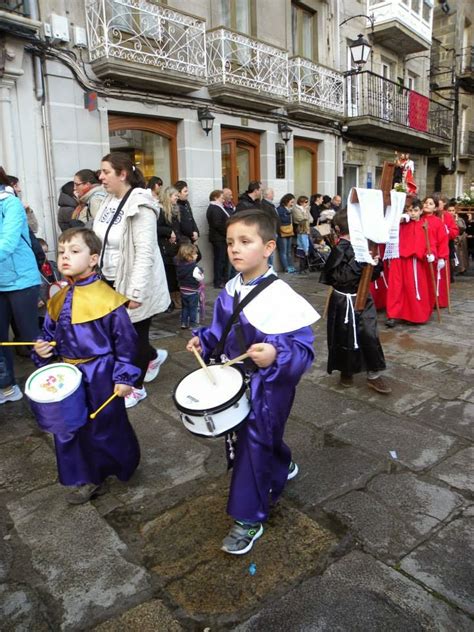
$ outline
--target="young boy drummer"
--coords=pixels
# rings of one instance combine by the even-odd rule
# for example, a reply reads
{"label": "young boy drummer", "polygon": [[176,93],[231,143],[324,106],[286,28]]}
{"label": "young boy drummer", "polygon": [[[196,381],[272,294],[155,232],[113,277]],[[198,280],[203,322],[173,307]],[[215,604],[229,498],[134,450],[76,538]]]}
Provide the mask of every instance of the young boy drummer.
{"label": "young boy drummer", "polygon": [[[333,222],[339,233],[339,242],[332,250],[321,275],[320,282],[334,287],[329,301],[327,325],[328,357],[328,374],[337,369],[341,372],[340,385],[346,387],[353,386],[353,375],[363,370],[367,370],[367,385],[381,394],[391,394],[391,389],[380,374],[386,367],[384,356],[377,330],[377,315],[372,297],[369,292],[363,311],[359,313],[354,311],[354,303],[364,264],[360,264],[355,260],[354,251],[350,241],[347,210],[343,209],[336,213]],[[382,269],[382,263],[377,256],[374,260],[376,264],[373,279],[378,278]]]}
{"label": "young boy drummer", "polygon": [[[283,441],[284,428],[294,399],[296,386],[304,372],[309,369],[314,358],[312,324],[320,317],[309,303],[276,276],[268,261],[276,246],[274,222],[260,210],[248,209],[230,218],[227,223],[227,245],[230,262],[239,274],[228,282],[217,298],[211,326],[197,330],[187,346],[188,351],[198,350],[207,361],[221,352],[230,359],[248,351],[250,363],[246,360],[244,367],[250,373],[251,411],[245,422],[238,429],[227,511],[235,521],[222,546],[225,552],[237,555],[247,553],[263,532],[263,524],[268,518],[270,501],[274,504],[281,494],[287,480],[297,475],[298,467],[291,459],[291,452]],[[229,329],[228,324],[232,319],[236,323]],[[252,300],[246,299],[252,293]]]}
{"label": "young boy drummer", "polygon": [[[43,340],[39,340],[34,348],[33,358],[38,367],[44,365],[50,360],[71,363],[81,371],[89,414],[94,411],[114,392],[118,394],[97,416],[75,431],[54,435],[59,478],[61,484],[76,488],[65,497],[68,503],[75,504],[85,503],[103,491],[101,485],[108,476],[114,475],[123,481],[129,480],[138,465],[140,454],[137,438],[128,420],[123,399],[130,391],[141,370],[132,363],[136,353],[137,336],[126,309],[127,298],[117,293],[98,277],[96,270],[102,243],[93,231],[83,227],[67,229],[59,238],[58,253],[58,269],[69,283],[48,302],[43,331]],[[57,346],[48,344],[54,340]]]}

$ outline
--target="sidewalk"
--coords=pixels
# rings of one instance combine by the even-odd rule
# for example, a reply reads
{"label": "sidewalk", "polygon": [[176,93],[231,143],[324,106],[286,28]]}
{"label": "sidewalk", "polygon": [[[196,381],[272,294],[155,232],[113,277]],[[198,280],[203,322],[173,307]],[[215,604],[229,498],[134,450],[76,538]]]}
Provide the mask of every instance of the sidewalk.
{"label": "sidewalk", "polygon": [[[205,630],[365,632],[474,631],[474,344],[474,281],[472,277],[457,277],[452,293],[452,315],[442,309],[442,323],[386,329],[381,315],[379,323],[393,395],[384,397],[367,388],[364,375],[356,376],[352,389],[339,388],[338,375],[327,376],[325,321],[315,324],[317,360],[300,384],[286,435],[301,474],[289,483],[262,536],[248,556],[227,556],[218,549],[230,525],[225,510],[228,483],[223,440],[199,440],[188,433],[179,421],[170,396],[179,379],[195,367],[194,358],[183,349],[190,332],[181,332],[177,312],[155,319],[152,335],[155,346],[168,349],[170,355],[156,380],[147,386],[148,397],[129,413],[142,447],[142,465],[128,485],[110,480],[109,493],[82,507],[66,506],[63,489],[57,484],[51,437],[39,432],[24,400],[0,406],[0,630],[38,632],[89,630],[96,632]],[[317,283],[318,273],[303,277],[292,275],[290,281],[322,314],[328,288]],[[18,359],[18,375],[24,379],[33,370],[28,360]]]}

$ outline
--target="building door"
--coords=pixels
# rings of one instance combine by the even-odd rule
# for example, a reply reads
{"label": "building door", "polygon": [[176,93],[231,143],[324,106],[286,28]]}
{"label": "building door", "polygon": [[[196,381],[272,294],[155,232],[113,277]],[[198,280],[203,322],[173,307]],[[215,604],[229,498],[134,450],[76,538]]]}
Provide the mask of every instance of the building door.
{"label": "building door", "polygon": [[259,133],[234,129],[221,128],[222,174],[222,187],[229,188],[233,191],[234,203],[238,198],[247,188],[249,181],[260,179],[260,137]]}
{"label": "building door", "polygon": [[171,185],[178,179],[177,156],[177,123],[160,119],[116,115],[110,114],[109,119],[109,135],[111,151],[121,151],[129,154],[137,167],[142,171],[147,181],[152,175],[161,177],[165,186]]}
{"label": "building door", "polygon": [[305,195],[309,197],[313,194],[317,193],[317,166],[318,142],[295,137],[294,142],[294,193],[297,198],[301,195]]}
{"label": "building door", "polygon": [[343,206],[345,206],[348,196],[350,189],[358,186],[358,175],[359,167],[354,165],[349,165],[345,164],[343,170],[343,189],[342,202]]}

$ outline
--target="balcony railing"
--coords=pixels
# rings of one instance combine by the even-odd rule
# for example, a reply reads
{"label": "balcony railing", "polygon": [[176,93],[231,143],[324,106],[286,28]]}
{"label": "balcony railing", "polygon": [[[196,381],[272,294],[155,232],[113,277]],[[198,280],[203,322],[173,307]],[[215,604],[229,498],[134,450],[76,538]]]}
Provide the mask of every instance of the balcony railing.
{"label": "balcony railing", "polygon": [[257,95],[262,94],[284,99],[288,98],[288,52],[249,37],[223,28],[218,28],[207,33],[208,86],[228,84],[250,89]]}
{"label": "balcony railing", "polygon": [[368,71],[360,73],[347,77],[346,91],[347,113],[348,117],[370,117],[384,121],[388,124],[397,124],[415,131],[434,135],[442,139],[450,140],[451,136],[453,114],[451,109],[401,85]]}
{"label": "balcony railing", "polygon": [[430,44],[432,39],[432,19],[433,9],[432,5],[424,0],[368,0],[368,15],[372,14],[375,19],[376,27],[386,22],[397,21],[425,40]]}
{"label": "balcony railing", "polygon": [[164,7],[150,0],[87,0],[86,5],[87,27],[91,61],[103,58],[115,58],[168,70],[181,72],[199,78],[206,78],[205,27],[205,20]]}
{"label": "balcony railing", "polygon": [[22,16],[29,17],[30,15],[29,4],[28,0],[23,1],[11,0],[0,0],[0,11],[12,12]]}
{"label": "balcony railing", "polygon": [[331,113],[344,114],[344,86],[342,74],[299,57],[289,59],[289,97],[290,103],[306,104]]}

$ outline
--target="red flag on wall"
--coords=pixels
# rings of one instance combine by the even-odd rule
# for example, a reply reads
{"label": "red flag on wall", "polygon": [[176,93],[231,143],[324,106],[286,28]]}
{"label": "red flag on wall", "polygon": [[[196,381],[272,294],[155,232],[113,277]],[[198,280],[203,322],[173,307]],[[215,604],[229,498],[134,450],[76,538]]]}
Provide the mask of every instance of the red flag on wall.
{"label": "red flag on wall", "polygon": [[429,98],[411,90],[409,94],[408,111],[408,119],[409,127],[424,132],[428,132],[428,122]]}

